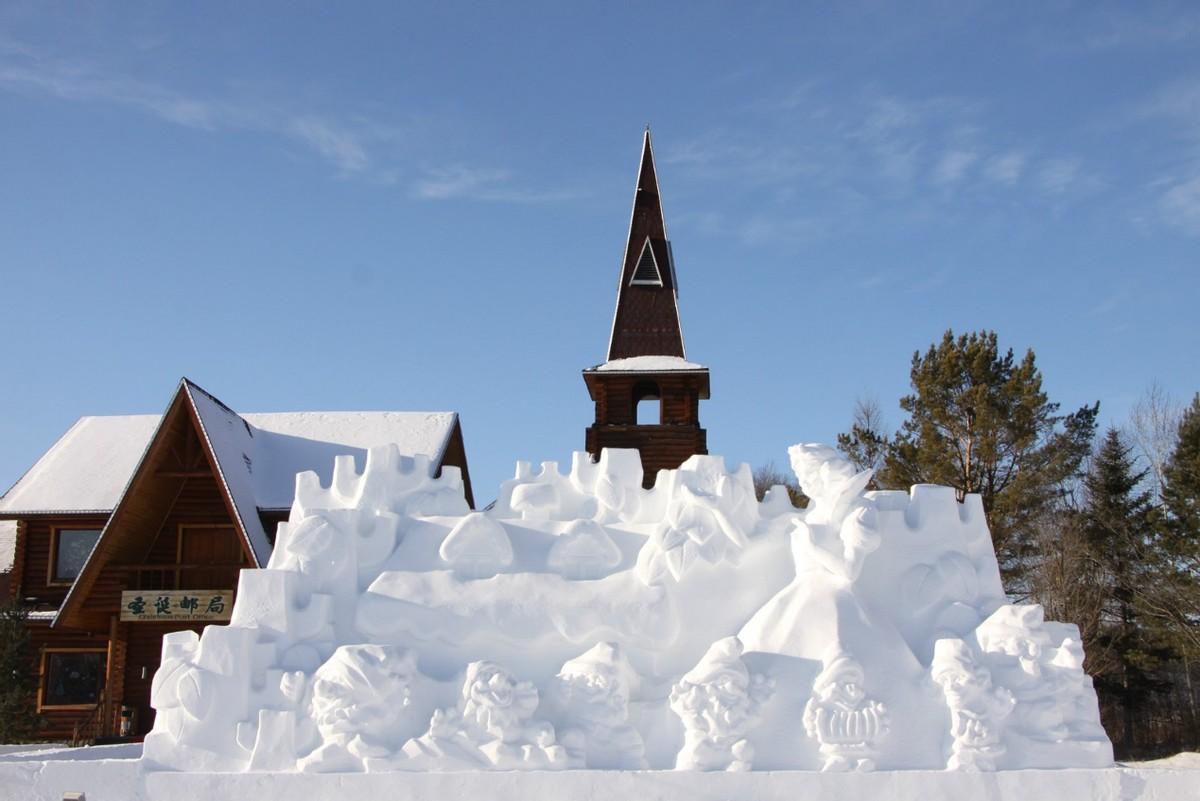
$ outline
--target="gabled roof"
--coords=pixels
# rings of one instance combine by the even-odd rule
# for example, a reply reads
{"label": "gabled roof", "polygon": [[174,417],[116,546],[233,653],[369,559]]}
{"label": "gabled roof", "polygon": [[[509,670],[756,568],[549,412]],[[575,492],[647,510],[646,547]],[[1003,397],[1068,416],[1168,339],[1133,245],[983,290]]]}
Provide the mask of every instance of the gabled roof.
{"label": "gabled roof", "polygon": [[[642,356],[664,356],[685,357],[678,305],[675,269],[660,199],[649,128],[645,133],[623,264],[618,283],[618,293],[607,357],[607,361]],[[635,279],[639,262],[645,270],[650,265],[657,271],[657,281]],[[651,259],[642,259],[648,244]]]}
{"label": "gabled roof", "polygon": [[[247,413],[234,416],[248,425],[253,435],[246,443],[254,504],[261,510],[285,510],[291,507],[295,473],[313,470],[329,483],[334,456],[352,453],[361,464],[369,447],[395,442],[403,454],[425,453],[439,464],[458,419],[454,412],[383,412],[325,412]],[[162,415],[81,417],[0,499],[0,516],[11,517],[45,514],[110,514],[146,450]],[[240,456],[221,460],[235,465]],[[198,392],[209,398],[213,397],[192,384]],[[234,413],[216,401],[229,415]]]}

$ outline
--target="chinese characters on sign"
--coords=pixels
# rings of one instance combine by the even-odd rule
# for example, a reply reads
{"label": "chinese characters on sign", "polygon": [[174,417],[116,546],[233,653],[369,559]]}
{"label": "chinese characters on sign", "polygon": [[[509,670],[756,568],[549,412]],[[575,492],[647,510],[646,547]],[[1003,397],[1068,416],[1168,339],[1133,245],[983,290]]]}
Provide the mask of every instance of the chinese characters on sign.
{"label": "chinese characters on sign", "polygon": [[120,621],[208,621],[219,622],[231,620],[233,590],[151,590],[147,591],[122,591]]}

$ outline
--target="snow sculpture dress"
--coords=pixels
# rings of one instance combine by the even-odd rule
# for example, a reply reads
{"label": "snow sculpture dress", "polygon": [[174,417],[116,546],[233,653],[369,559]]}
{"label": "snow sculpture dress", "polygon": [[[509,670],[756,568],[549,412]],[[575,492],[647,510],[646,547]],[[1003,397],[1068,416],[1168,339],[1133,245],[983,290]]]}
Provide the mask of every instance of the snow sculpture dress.
{"label": "snow sculpture dress", "polygon": [[795,579],[758,610],[738,635],[747,652],[763,652],[819,660],[834,644],[854,653],[855,632],[869,632],[883,623],[872,619],[856,600],[849,587],[860,572],[865,558],[879,546],[880,538],[875,529],[875,508],[861,493],[870,479],[873,471],[856,472],[851,464],[825,445],[797,445],[789,449],[792,465],[810,502],[803,519],[797,519],[791,535],[791,550],[796,570]]}

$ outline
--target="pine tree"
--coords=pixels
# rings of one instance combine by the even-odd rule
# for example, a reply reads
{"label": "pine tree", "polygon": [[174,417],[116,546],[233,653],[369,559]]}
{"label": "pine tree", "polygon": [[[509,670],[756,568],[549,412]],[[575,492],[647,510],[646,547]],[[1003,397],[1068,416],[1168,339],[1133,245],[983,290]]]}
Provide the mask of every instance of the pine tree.
{"label": "pine tree", "polygon": [[1180,420],[1176,442],[1163,471],[1163,499],[1170,516],[1171,543],[1173,552],[1190,565],[1194,578],[1200,581],[1200,393],[1198,393]]}
{"label": "pine tree", "polygon": [[37,681],[32,649],[26,623],[27,611],[18,604],[12,602],[0,607],[0,743],[10,743],[27,741],[35,736],[38,726],[35,703]]}
{"label": "pine tree", "polygon": [[1136,753],[1139,712],[1150,697],[1167,689],[1156,672],[1171,653],[1154,635],[1147,610],[1155,606],[1154,594],[1163,564],[1155,539],[1156,512],[1148,490],[1142,489],[1148,470],[1138,470],[1131,448],[1125,444],[1118,430],[1110,427],[1102,441],[1085,479],[1084,535],[1094,569],[1093,581],[1101,582],[1106,590],[1100,609],[1100,627],[1096,638],[1085,646],[1104,712],[1110,719],[1109,733],[1118,728],[1110,724],[1113,716],[1120,718],[1118,746],[1125,755]]}
{"label": "pine tree", "polygon": [[1200,666],[1200,393],[1181,416],[1174,445],[1163,469],[1162,496],[1166,514],[1163,529],[1169,569],[1159,586],[1160,618],[1165,619],[1173,643],[1180,656],[1180,681],[1190,737],[1181,742],[1194,748],[1200,741],[1200,684],[1195,675]]}
{"label": "pine tree", "polygon": [[879,481],[881,487],[904,489],[915,483],[936,483],[955,487],[961,499],[967,493],[981,494],[1007,590],[1020,596],[1028,592],[1026,569],[1036,547],[1038,526],[1059,500],[1065,484],[1078,477],[1094,436],[1098,402],[1063,417],[1042,389],[1042,379],[1032,349],[1018,362],[1010,350],[1001,354],[995,332],[986,331],[958,336],[949,331],[924,354],[914,353],[910,375],[913,392],[899,401],[908,418],[889,445]]}

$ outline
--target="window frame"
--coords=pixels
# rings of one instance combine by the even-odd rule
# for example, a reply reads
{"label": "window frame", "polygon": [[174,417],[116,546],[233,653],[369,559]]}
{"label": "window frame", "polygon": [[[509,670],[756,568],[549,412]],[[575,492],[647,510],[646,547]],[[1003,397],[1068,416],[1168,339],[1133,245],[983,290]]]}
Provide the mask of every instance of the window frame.
{"label": "window frame", "polygon": [[[629,283],[630,286],[652,286],[663,287],[664,285],[662,274],[662,270],[652,246],[651,238],[647,235],[643,247],[639,252],[638,258],[635,262],[631,277]],[[638,266],[647,250],[649,251],[657,278],[654,280],[637,280]]]}
{"label": "window frame", "polygon": [[[44,647],[41,652],[37,698],[37,712],[48,711],[91,710],[98,705],[108,684],[109,660],[108,647]],[[97,698],[95,702],[79,704],[50,704],[45,702],[49,672],[49,662],[52,654],[68,654],[91,653],[101,654],[102,659],[101,683],[97,691]]]}
{"label": "window frame", "polygon": [[[103,532],[103,527],[75,525],[56,525],[51,527],[51,537],[49,553],[49,562],[47,566],[47,586],[72,586],[86,565],[87,557],[80,567],[80,571],[74,577],[67,579],[57,577],[57,566],[61,536],[62,531],[95,531],[97,544],[100,536]],[[92,547],[94,551],[96,543]]]}

